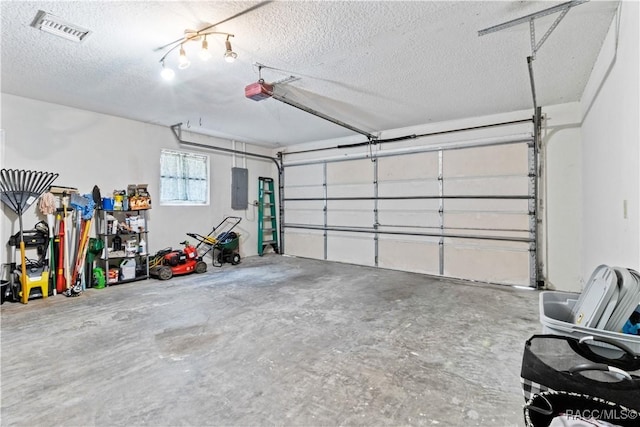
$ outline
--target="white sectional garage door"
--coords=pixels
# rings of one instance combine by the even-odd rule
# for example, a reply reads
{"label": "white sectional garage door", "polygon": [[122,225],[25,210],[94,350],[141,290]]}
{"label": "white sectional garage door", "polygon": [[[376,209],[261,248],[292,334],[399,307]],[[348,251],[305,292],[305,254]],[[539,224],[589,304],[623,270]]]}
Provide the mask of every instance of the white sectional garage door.
{"label": "white sectional garage door", "polygon": [[285,163],[284,197],[285,233],[285,252],[292,255],[500,284],[535,286],[536,257],[535,208],[535,164],[532,138],[515,137],[436,147],[413,147],[409,150],[379,151],[371,158],[332,158]]}

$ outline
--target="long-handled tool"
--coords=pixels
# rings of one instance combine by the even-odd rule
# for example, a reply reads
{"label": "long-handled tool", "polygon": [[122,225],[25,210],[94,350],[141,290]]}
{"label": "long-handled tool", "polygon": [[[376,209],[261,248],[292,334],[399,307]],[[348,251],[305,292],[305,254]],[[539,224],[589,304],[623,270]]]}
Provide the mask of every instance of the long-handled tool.
{"label": "long-handled tool", "polygon": [[78,247],[78,253],[75,260],[74,265],[72,276],[72,282],[74,285],[77,284],[80,279],[80,271],[84,263],[84,256],[86,256],[86,249],[88,246],[90,228],[91,224],[91,220],[83,220],[83,226]]}
{"label": "long-handled tool", "polygon": [[64,254],[65,252],[64,248],[65,240],[65,225],[64,221],[60,215],[57,216],[57,221],[59,224],[58,236],[59,240],[58,247],[57,268],[56,283],[57,292],[61,293],[66,290],[66,285],[64,265]]}
{"label": "long-handled tool", "polygon": [[49,268],[50,288],[55,296],[57,292],[55,281],[56,275],[51,272],[55,271],[56,264],[55,264],[54,241],[54,233],[55,221],[54,214],[56,211],[56,203],[55,196],[50,192],[45,192],[40,198],[39,205],[39,209],[42,214],[46,215],[49,235],[48,255],[49,261]]}
{"label": "long-handled tool", "polygon": [[[11,209],[18,215],[19,223],[21,266],[21,275],[20,279],[22,292],[21,299],[22,303],[27,304],[29,296],[28,279],[26,268],[26,264],[25,245],[23,233],[23,214],[53,182],[58,177],[57,173],[24,170],[2,169],[0,172],[0,199]],[[43,292],[43,297],[46,297],[45,292]]]}
{"label": "long-handled tool", "polygon": [[63,212],[63,216],[62,221],[64,222],[64,226],[62,228],[64,231],[64,245],[63,250],[64,270],[64,279],[67,290],[71,285],[70,253],[71,229],[70,224],[70,220],[68,214],[69,202],[70,194],[65,191],[62,197]]}
{"label": "long-handled tool", "polygon": [[82,230],[78,238],[78,247],[74,267],[73,274],[71,278],[71,285],[64,294],[67,296],[78,296],[83,290],[82,281],[85,261],[88,248],[89,237],[92,220],[95,207],[95,203],[90,195],[78,196],[80,195],[72,195],[71,200],[71,204],[76,210],[77,218],[82,218],[83,224]]}
{"label": "long-handled tool", "polygon": [[[93,267],[95,257],[104,251],[104,241],[100,238],[89,238],[85,266],[85,286],[93,283],[94,276]],[[101,205],[102,200],[100,190],[98,186],[94,185],[91,196],[96,207]]]}

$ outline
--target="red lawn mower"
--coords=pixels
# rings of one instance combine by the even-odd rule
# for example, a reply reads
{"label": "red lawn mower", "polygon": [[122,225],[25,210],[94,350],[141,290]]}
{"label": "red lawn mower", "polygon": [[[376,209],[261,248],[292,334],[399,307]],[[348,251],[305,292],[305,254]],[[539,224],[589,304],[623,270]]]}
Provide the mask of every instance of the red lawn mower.
{"label": "red lawn mower", "polygon": [[196,247],[191,245],[187,240],[180,243],[185,247],[181,250],[174,250],[170,247],[159,251],[149,259],[149,272],[151,276],[161,280],[169,280],[174,276],[195,273],[201,274],[207,271],[207,265],[199,255]]}

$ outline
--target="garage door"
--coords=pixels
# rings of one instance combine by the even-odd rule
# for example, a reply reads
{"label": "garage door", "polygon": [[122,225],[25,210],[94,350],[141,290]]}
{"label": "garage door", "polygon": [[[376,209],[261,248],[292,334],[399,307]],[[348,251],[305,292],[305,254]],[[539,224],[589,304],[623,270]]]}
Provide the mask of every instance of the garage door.
{"label": "garage door", "polygon": [[284,237],[286,253],[298,256],[500,284],[536,286],[535,184],[536,180],[532,137],[515,136],[445,144],[438,146],[413,146],[403,150],[372,151],[370,155],[346,156],[285,163],[284,198]]}

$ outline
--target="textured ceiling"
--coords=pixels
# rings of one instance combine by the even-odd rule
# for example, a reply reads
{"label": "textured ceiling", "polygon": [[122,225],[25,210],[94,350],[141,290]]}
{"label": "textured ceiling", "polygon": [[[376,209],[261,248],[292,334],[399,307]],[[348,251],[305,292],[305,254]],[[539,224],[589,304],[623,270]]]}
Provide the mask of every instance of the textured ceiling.
{"label": "textured ceiling", "polygon": [[[191,131],[274,147],[350,135],[354,132],[272,99],[257,102],[244,97],[244,87],[258,80],[257,62],[273,68],[261,70],[266,82],[280,81],[292,75],[298,79],[279,86],[297,102],[369,132],[530,108],[532,103],[526,57],[531,53],[529,26],[525,24],[480,37],[478,30],[559,4],[545,1],[505,1],[489,2],[459,1],[437,2],[430,1],[268,2],[231,20],[227,19],[253,7],[260,2],[220,1],[1,1],[1,92],[161,125],[188,124]],[[538,52],[534,65],[538,103],[542,106],[579,100],[618,3],[593,1],[572,8]],[[168,51],[157,49],[179,38],[187,28],[199,29],[226,20],[214,29],[235,34],[231,41],[239,59],[230,65],[223,60],[224,36],[211,36],[207,39],[214,58],[202,63],[197,56],[198,42],[189,42],[186,48],[193,65],[185,70],[177,70],[178,50],[169,54],[165,63],[176,68],[176,77],[170,84],[161,79],[159,59]],[[40,9],[92,31],[87,39],[78,44],[43,32],[29,26]],[[539,40],[558,14],[535,20]]]}

